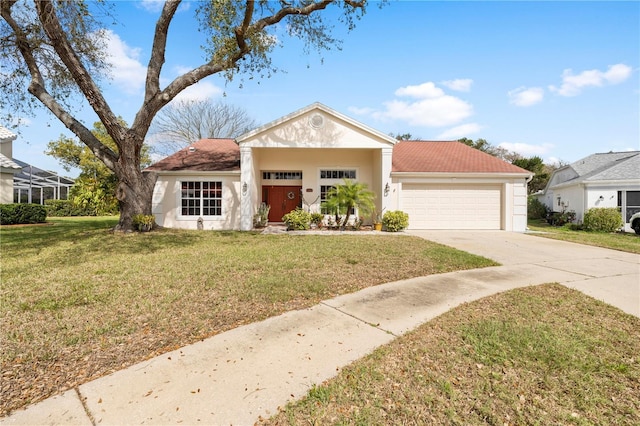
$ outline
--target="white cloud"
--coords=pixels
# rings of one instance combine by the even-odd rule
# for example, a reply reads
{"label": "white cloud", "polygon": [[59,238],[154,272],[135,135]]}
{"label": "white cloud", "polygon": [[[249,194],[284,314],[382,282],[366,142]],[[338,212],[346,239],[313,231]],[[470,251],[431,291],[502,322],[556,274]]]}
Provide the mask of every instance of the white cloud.
{"label": "white cloud", "polygon": [[439,140],[457,140],[477,133],[484,127],[476,123],[469,123],[454,127],[443,132],[435,137]]}
{"label": "white cloud", "polygon": [[146,68],[139,60],[141,49],[129,47],[117,34],[110,30],[104,31],[104,37],[107,45],[108,59],[107,59],[112,66],[111,71],[111,76],[116,85],[126,92],[131,93],[137,92],[143,88],[146,77]]}
{"label": "white cloud", "polygon": [[575,96],[581,93],[584,88],[591,87],[601,87],[606,84],[618,84],[624,81],[631,75],[632,68],[624,64],[616,64],[609,67],[606,72],[598,70],[589,70],[581,72],[580,74],[574,75],[572,69],[564,69],[562,76],[562,84],[559,88],[555,86],[549,86],[549,90],[563,96]]}
{"label": "white cloud", "polygon": [[555,146],[547,143],[540,145],[535,145],[523,143],[516,143],[504,142],[497,145],[500,147],[520,154],[526,157],[537,156],[541,156],[545,154],[551,150]]}
{"label": "white cloud", "polygon": [[439,127],[453,125],[467,118],[473,114],[473,107],[468,103],[458,98],[447,95],[430,99],[426,99],[410,103],[397,100],[385,103],[386,111],[382,113],[385,117],[405,121],[411,125],[431,127]]}
{"label": "white cloud", "polygon": [[28,127],[32,125],[33,124],[33,120],[27,117],[21,116],[13,116],[11,121],[10,123],[11,127]]}
{"label": "white cloud", "polygon": [[548,157],[544,158],[544,163],[551,166],[558,168],[562,163],[563,165],[563,161],[557,157],[553,156]]}
{"label": "white cloud", "polygon": [[371,115],[379,119],[390,119],[402,121],[414,126],[438,127],[455,125],[473,114],[473,108],[471,104],[457,97],[446,95],[444,91],[432,82],[427,82],[419,85],[401,87],[395,91],[395,96],[415,98],[415,101],[406,101],[397,99],[384,103],[386,110],[372,113]]}
{"label": "white cloud", "polygon": [[[163,8],[166,0],[138,0],[134,2],[137,7],[145,10],[151,13],[156,13],[160,12]],[[178,7],[177,12],[182,12],[190,9],[190,3],[192,3],[188,1],[184,2]]]}
{"label": "white cloud", "polygon": [[142,8],[150,12],[157,12],[161,11],[164,5],[165,1],[163,0],[141,0],[134,3],[139,7]]}
{"label": "white cloud", "polygon": [[473,80],[469,79],[455,79],[453,80],[442,81],[441,84],[450,89],[456,91],[468,92],[470,91]]}
{"label": "white cloud", "polygon": [[212,83],[207,81],[199,81],[199,82],[187,88],[178,94],[173,100],[178,102],[196,100],[196,101],[210,99],[208,98],[218,97],[222,96],[223,90]]}
{"label": "white cloud", "polygon": [[542,88],[534,87],[529,88],[523,87],[519,87],[519,88],[509,91],[508,95],[510,99],[510,103],[519,106],[525,107],[534,105],[541,102],[544,97],[544,91]]}
{"label": "white cloud", "polygon": [[402,87],[396,90],[395,93],[396,96],[404,96],[416,98],[436,98],[444,96],[444,91],[436,86],[433,82],[428,82],[415,86],[408,86]]}

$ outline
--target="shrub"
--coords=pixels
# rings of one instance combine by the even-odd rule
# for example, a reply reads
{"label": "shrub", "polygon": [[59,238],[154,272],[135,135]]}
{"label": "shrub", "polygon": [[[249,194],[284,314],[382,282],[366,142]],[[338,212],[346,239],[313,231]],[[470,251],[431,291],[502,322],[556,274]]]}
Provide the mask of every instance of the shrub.
{"label": "shrub", "polygon": [[132,221],[133,225],[137,230],[141,232],[145,232],[151,230],[155,223],[155,216],[153,215],[137,214],[132,217]]}
{"label": "shrub", "polygon": [[624,224],[622,220],[622,216],[616,207],[612,208],[591,208],[585,213],[584,220],[584,227],[587,231],[606,232],[614,232],[621,228]]}
{"label": "shrub", "polygon": [[315,224],[318,228],[322,227],[324,219],[324,215],[322,213],[316,212],[315,213],[311,213],[310,220],[311,224]]}
{"label": "shrub", "polygon": [[547,221],[550,225],[555,226],[563,226],[568,223],[574,222],[576,217],[575,211],[571,210],[572,211],[556,212],[549,212],[547,215]]}
{"label": "shrub", "polygon": [[548,211],[547,206],[538,200],[536,197],[531,196],[528,198],[527,211],[528,217],[531,219],[545,219],[547,215]]}
{"label": "shrub", "polygon": [[45,207],[38,204],[2,204],[0,207],[0,224],[4,225],[17,224],[24,224],[45,223],[47,214]]}
{"label": "shrub", "polygon": [[397,232],[407,228],[409,222],[409,218],[408,214],[399,210],[394,211],[389,211],[384,214],[382,218],[382,223],[386,230],[390,232]]}
{"label": "shrub", "polygon": [[299,208],[298,208],[284,215],[282,219],[287,226],[287,230],[307,230],[310,228],[311,218],[311,214]]}

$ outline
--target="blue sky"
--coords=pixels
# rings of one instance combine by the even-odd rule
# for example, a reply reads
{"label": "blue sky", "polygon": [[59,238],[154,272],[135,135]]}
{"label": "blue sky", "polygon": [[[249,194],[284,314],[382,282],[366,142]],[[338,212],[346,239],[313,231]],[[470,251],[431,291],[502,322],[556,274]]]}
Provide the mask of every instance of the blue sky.
{"label": "blue sky", "polygon": [[[222,77],[212,75],[182,95],[189,98],[212,97],[244,108],[261,125],[317,101],[385,133],[404,134],[426,140],[483,139],[526,156],[538,155],[548,162],[572,162],[596,152],[640,150],[640,2],[553,2],[466,2],[402,1],[392,2],[380,9],[373,3],[351,34],[337,25],[334,34],[343,40],[342,49],[305,55],[298,40],[286,40],[281,29],[275,29],[283,45],[273,53],[273,64],[283,71],[268,78],[239,78],[228,84]],[[130,123],[142,100],[145,65],[149,59],[152,32],[158,12],[158,2],[117,2],[118,25],[111,27],[108,40],[114,68],[111,81],[104,88],[114,111]],[[66,173],[56,160],[43,154],[49,141],[70,133],[45,111],[28,120],[14,146],[14,157],[42,168],[74,177],[77,172]],[[163,77],[168,81],[181,71],[201,64],[203,57],[193,15],[195,4],[186,2],[170,30],[167,57]],[[91,126],[96,119],[86,107],[80,115]]]}

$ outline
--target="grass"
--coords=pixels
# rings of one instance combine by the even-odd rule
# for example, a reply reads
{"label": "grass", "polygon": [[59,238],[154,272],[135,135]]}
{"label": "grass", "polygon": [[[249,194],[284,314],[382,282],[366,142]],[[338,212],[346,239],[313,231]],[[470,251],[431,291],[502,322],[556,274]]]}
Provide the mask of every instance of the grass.
{"label": "grass", "polygon": [[612,233],[590,232],[579,230],[571,230],[568,226],[560,227],[555,227],[551,226],[544,220],[530,220],[528,226],[530,230],[543,232],[537,235],[542,237],[561,240],[588,245],[592,245],[611,249],[633,253],[640,254],[640,236],[634,233]]}
{"label": "grass", "polygon": [[2,378],[0,382],[0,416],[20,407],[148,358],[215,334],[291,310],[312,306],[322,300],[381,283],[430,274],[495,265],[492,261],[410,236],[382,234],[378,235],[262,235],[255,233],[164,230],[150,233],[115,235],[108,230],[118,222],[116,218],[59,218],[46,225],[0,227],[1,284],[0,293],[0,355]]}
{"label": "grass", "polygon": [[556,283],[514,290],[459,306],[343,369],[337,377],[311,389],[306,398],[288,405],[277,415],[260,423],[270,425],[337,424],[341,425],[398,424],[508,425],[541,424],[586,425],[638,425],[640,419],[640,319]]}

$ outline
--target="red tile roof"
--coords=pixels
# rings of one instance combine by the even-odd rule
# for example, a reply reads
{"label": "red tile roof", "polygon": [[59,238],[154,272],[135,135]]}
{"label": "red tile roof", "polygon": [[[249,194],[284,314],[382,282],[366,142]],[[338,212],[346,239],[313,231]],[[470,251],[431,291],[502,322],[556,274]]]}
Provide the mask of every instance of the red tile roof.
{"label": "red tile roof", "polygon": [[394,145],[392,159],[392,172],[456,173],[530,173],[530,172],[491,155],[456,141],[437,142],[429,141],[402,141]]}
{"label": "red tile roof", "polygon": [[148,167],[146,170],[153,171],[240,171],[240,153],[239,148],[233,139],[202,139]]}
{"label": "red tile roof", "polygon": [[[441,142],[425,141],[402,141],[394,145],[392,159],[392,172],[447,173],[531,173],[525,170],[493,156],[456,141]],[[150,166],[146,170],[155,171],[240,171],[240,155],[239,148],[233,139],[203,139]]]}

